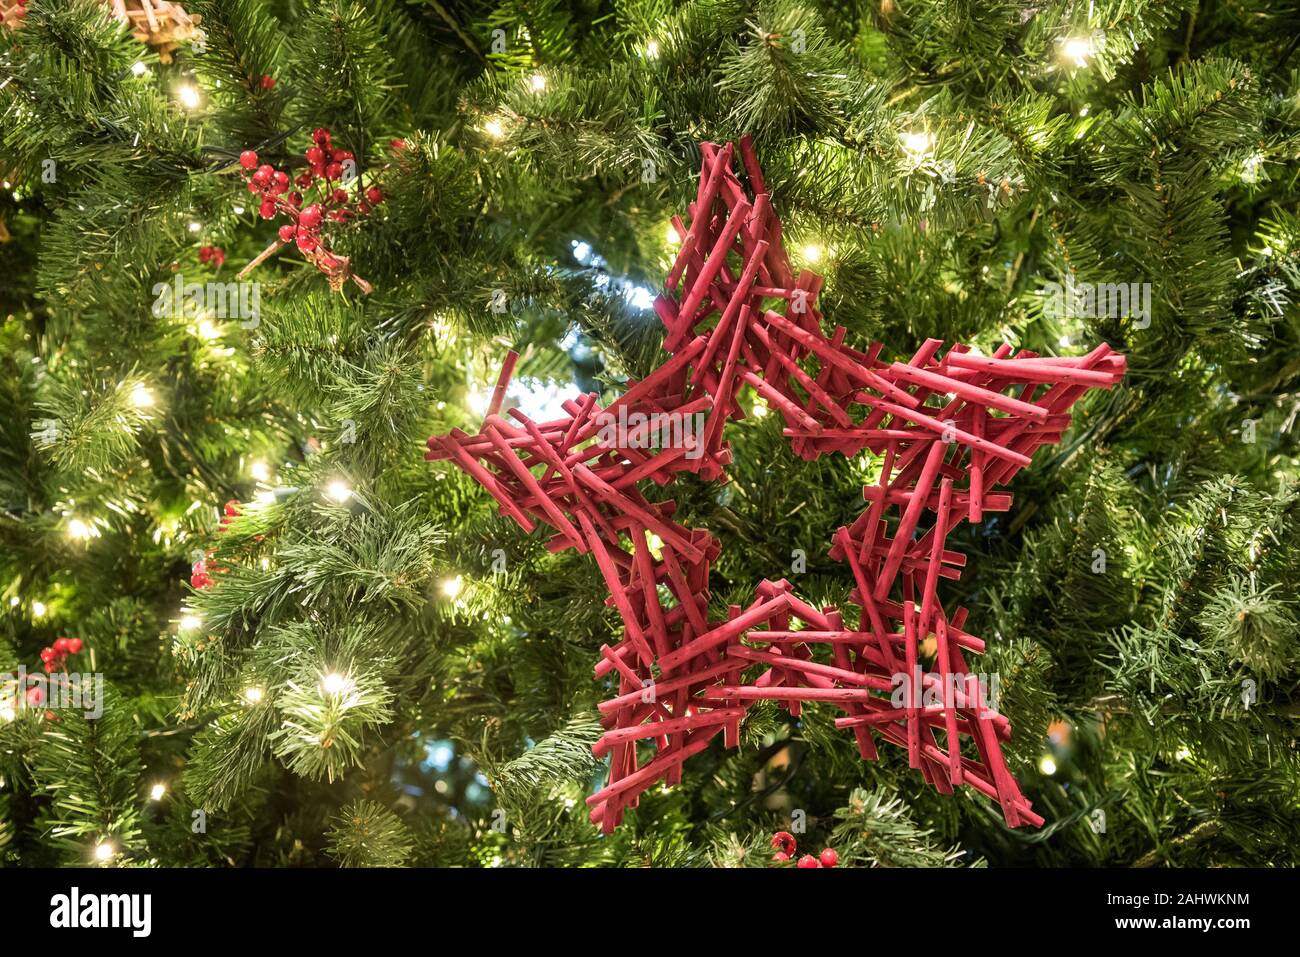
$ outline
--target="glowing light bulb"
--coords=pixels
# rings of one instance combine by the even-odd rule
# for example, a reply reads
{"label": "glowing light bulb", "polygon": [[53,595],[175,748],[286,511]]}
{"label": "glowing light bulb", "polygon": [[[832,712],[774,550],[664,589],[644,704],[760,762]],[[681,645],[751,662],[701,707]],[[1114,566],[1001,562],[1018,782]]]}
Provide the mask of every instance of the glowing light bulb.
{"label": "glowing light bulb", "polygon": [[97,861],[105,862],[111,859],[115,853],[115,849],[112,843],[105,841],[97,845],[94,850],[94,856]]}
{"label": "glowing light bulb", "polygon": [[143,76],[148,70],[147,65],[141,61],[136,61],[131,68],[133,74],[138,77]]}
{"label": "glowing light bulb", "polygon": [[459,596],[463,589],[463,577],[459,575],[446,579],[441,584],[441,589],[446,596],[453,599]]}
{"label": "glowing light bulb", "polygon": [[769,411],[765,403],[760,399],[756,399],[755,403],[752,409],[752,415],[756,418],[762,418],[766,416]]}
{"label": "glowing light bulb", "polygon": [[165,784],[161,783],[157,783],[152,786],[150,793],[151,800],[155,801],[159,801],[165,796],[167,789]]}
{"label": "glowing light bulb", "polygon": [[188,225],[188,230],[192,233],[196,233],[202,230],[202,224],[196,221],[191,221]]}
{"label": "glowing light bulb", "polygon": [[334,672],[324,675],[321,682],[321,689],[327,694],[336,695],[345,692],[352,684],[351,680],[346,676],[337,672]]}
{"label": "glowing light bulb", "polygon": [[16,596],[12,596],[9,603],[11,607],[17,607],[20,603],[20,599]]}
{"label": "glowing light bulb", "polygon": [[31,609],[33,617],[38,618],[42,617],[46,614],[47,606],[42,602],[38,600],[32,602]]}
{"label": "glowing light bulb", "polygon": [[1176,751],[1175,758],[1180,761],[1184,761],[1191,757],[1191,750],[1185,746],[1183,746]]}
{"label": "glowing light bulb", "polygon": [[676,245],[680,244],[681,240],[674,225],[670,223],[666,230],[666,240],[669,245]]}
{"label": "glowing light bulb", "polygon": [[545,89],[546,83],[545,77],[540,74],[533,74],[530,78],[530,85],[533,90],[539,92]]}
{"label": "glowing light bulb", "polygon": [[3,707],[0,707],[0,719],[7,723],[15,720],[17,716],[17,712],[11,704],[6,703]]}
{"label": "glowing light bulb", "polygon": [[645,50],[645,54],[648,59],[654,59],[658,58],[660,51],[660,44],[655,40],[650,40],[646,45]]}
{"label": "glowing light bulb", "polygon": [[198,89],[189,83],[181,86],[178,92],[178,97],[182,105],[187,109],[195,109],[200,105],[201,97]]}
{"label": "glowing light bulb", "polygon": [[200,628],[202,623],[200,618],[196,615],[190,614],[186,614],[179,619],[178,626],[181,631],[192,631]]}
{"label": "glowing light bulb", "polygon": [[500,139],[504,134],[504,129],[500,121],[496,119],[488,119],[484,125],[484,130],[488,136],[494,139]]}
{"label": "glowing light bulb", "polygon": [[250,704],[256,704],[261,702],[265,696],[264,690],[254,685],[244,689],[243,696],[245,701]]}
{"label": "glowing light bulb", "polygon": [[270,472],[266,463],[260,460],[254,460],[249,467],[250,474],[255,480],[264,482],[269,480]]}
{"label": "glowing light bulb", "polygon": [[918,159],[932,152],[934,145],[934,138],[932,133],[923,130],[921,131],[908,131],[900,134],[900,142],[905,152],[914,159]]}
{"label": "glowing light bulb", "polygon": [[197,327],[197,333],[200,338],[206,340],[213,340],[220,336],[220,329],[213,323],[209,320],[205,319],[200,321]]}
{"label": "glowing light bulb", "polygon": [[1064,39],[1061,44],[1061,52],[1064,59],[1071,61],[1077,68],[1085,68],[1088,64],[1088,60],[1095,52],[1092,39],[1088,37],[1077,36]]}
{"label": "glowing light bulb", "polygon": [[1054,775],[1057,770],[1057,766],[1053,757],[1049,754],[1044,754],[1040,760],[1038,766],[1041,773],[1048,776]]}
{"label": "glowing light bulb", "polygon": [[331,499],[340,504],[346,503],[352,494],[352,490],[346,483],[341,480],[334,480],[328,486],[325,494]]}
{"label": "glowing light bulb", "polygon": [[648,537],[648,548],[653,557],[657,560],[662,560],[662,555],[663,541],[657,534],[651,533]]}
{"label": "glowing light bulb", "polygon": [[67,528],[68,535],[75,540],[85,540],[90,538],[93,533],[91,527],[79,518],[74,518],[69,521]]}
{"label": "glowing light bulb", "polygon": [[803,246],[801,251],[803,259],[810,264],[816,264],[822,257],[824,252],[821,246],[811,243]]}
{"label": "glowing light bulb", "polygon": [[133,405],[138,408],[146,408],[152,406],[155,400],[151,391],[142,384],[137,384],[133,389],[131,397]]}

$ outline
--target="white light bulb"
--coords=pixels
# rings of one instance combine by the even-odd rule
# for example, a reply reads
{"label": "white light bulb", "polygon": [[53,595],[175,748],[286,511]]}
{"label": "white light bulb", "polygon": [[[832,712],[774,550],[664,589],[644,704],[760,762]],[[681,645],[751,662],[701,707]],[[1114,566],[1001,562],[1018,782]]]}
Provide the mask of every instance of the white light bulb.
{"label": "white light bulb", "polygon": [[197,616],[192,614],[188,614],[182,616],[179,620],[178,625],[180,630],[185,631],[190,631],[198,629],[202,624],[201,619]]}
{"label": "white light bulb", "polygon": [[31,608],[33,617],[38,618],[43,617],[47,610],[46,604],[38,600],[32,602]]}
{"label": "white light bulb", "polygon": [[345,503],[352,496],[352,489],[344,482],[340,480],[333,480],[326,489],[326,495],[339,504]]}
{"label": "white light bulb", "polygon": [[323,677],[321,683],[321,688],[325,693],[333,695],[341,694],[351,686],[351,680],[340,673],[332,672]]}
{"label": "white light bulb", "polygon": [[69,521],[67,528],[67,532],[70,537],[76,540],[85,540],[91,537],[92,533],[92,528],[79,518],[74,518]]}
{"label": "white light bulb", "polygon": [[901,134],[900,141],[905,151],[914,158],[919,158],[933,151],[934,139],[932,134],[927,131],[909,131]]}
{"label": "white light bulb", "polygon": [[194,109],[198,107],[201,101],[200,93],[197,88],[189,84],[184,84],[178,91],[178,97],[182,105],[187,109]]}
{"label": "white light bulb", "polygon": [[246,702],[250,704],[256,704],[260,702],[264,699],[264,690],[255,686],[250,686],[244,690],[243,695]]}
{"label": "white light bulb", "polygon": [[444,594],[449,597],[454,599],[460,594],[463,589],[463,577],[459,575],[455,576],[456,577],[445,579],[440,586]]}
{"label": "white light bulb", "polygon": [[133,405],[138,408],[147,408],[154,404],[154,397],[151,391],[142,384],[137,384],[134,388],[131,396]]}
{"label": "white light bulb", "polygon": [[12,596],[9,603],[11,607],[17,607],[20,603],[20,599],[16,596]]}
{"label": "white light bulb", "polygon": [[209,320],[205,319],[200,321],[197,327],[197,333],[200,339],[211,340],[218,338],[221,334],[219,328]]}
{"label": "white light bulb", "polygon": [[9,704],[6,704],[2,707],[0,707],[0,719],[7,723],[16,719],[17,713],[13,706]]}
{"label": "white light bulb", "polygon": [[96,860],[103,862],[110,860],[113,856],[115,852],[114,846],[109,842],[105,841],[97,845],[94,850],[94,856]]}
{"label": "white light bulb", "polygon": [[1082,68],[1087,66],[1087,60],[1095,53],[1091,37],[1069,37],[1062,42],[1062,54],[1064,58],[1073,62],[1076,67]]}
{"label": "white light bulb", "polygon": [[660,50],[659,43],[655,40],[651,40],[646,44],[645,51],[646,58],[655,59],[659,56]]}
{"label": "white light bulb", "polygon": [[539,92],[545,89],[546,83],[545,77],[540,74],[533,74],[530,79],[530,84],[532,89]]}
{"label": "white light bulb", "polygon": [[500,121],[496,119],[490,119],[484,123],[484,130],[492,139],[500,139],[504,134],[504,130]]}
{"label": "white light bulb", "polygon": [[136,61],[132,66],[132,72],[136,77],[143,76],[148,70],[146,64],[141,61]]}
{"label": "white light bulb", "polygon": [[666,240],[669,245],[677,245],[682,241],[678,234],[675,226],[670,223],[666,230]]}
{"label": "white light bulb", "polygon": [[1051,755],[1043,755],[1039,762],[1039,769],[1042,774],[1049,776],[1054,775],[1058,769],[1055,761]]}
{"label": "white light bulb", "polygon": [[270,472],[266,463],[260,460],[256,460],[250,464],[250,474],[255,480],[264,482],[269,480]]}
{"label": "white light bulb", "polygon": [[188,225],[189,231],[193,233],[197,233],[202,230],[202,224],[196,221],[191,221]]}
{"label": "white light bulb", "polygon": [[152,786],[150,793],[150,796],[153,801],[159,801],[165,796],[167,789],[165,784],[161,783],[157,783]]}
{"label": "white light bulb", "polygon": [[810,264],[815,264],[822,258],[823,252],[822,247],[816,244],[810,243],[804,245],[801,250],[803,259]]}

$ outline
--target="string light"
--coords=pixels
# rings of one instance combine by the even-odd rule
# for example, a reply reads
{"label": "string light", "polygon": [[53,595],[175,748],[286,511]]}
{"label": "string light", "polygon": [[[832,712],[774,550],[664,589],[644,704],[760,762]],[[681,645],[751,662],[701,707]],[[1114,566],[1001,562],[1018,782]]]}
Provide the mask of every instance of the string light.
{"label": "string light", "polygon": [[821,260],[824,252],[821,246],[811,243],[803,246],[801,251],[803,259],[810,264],[815,264]]}
{"label": "string light", "polygon": [[155,783],[152,787],[150,793],[151,800],[155,801],[159,801],[165,796],[167,789],[165,784],[161,783]]}
{"label": "string light", "polygon": [[1040,760],[1038,766],[1041,773],[1048,776],[1054,775],[1057,770],[1057,765],[1053,757],[1049,754],[1044,754]]}
{"label": "string light", "polygon": [[133,405],[137,408],[146,408],[152,406],[155,400],[153,395],[149,389],[140,382],[134,388],[132,392],[131,398]]}
{"label": "string light", "polygon": [[533,74],[530,78],[530,85],[533,90],[539,92],[545,89],[546,83],[545,77],[540,74]]}
{"label": "string light", "polygon": [[752,409],[752,415],[756,418],[764,418],[768,413],[768,409],[765,402],[760,398],[756,398],[755,402]]}
{"label": "string light", "polygon": [[334,480],[328,486],[325,494],[331,499],[340,504],[346,503],[352,494],[352,490],[346,483],[341,480]]}
{"label": "string light", "polygon": [[178,91],[178,97],[182,105],[187,109],[193,110],[199,106],[201,102],[201,97],[198,89],[194,86],[190,84],[183,84]]}
{"label": "string light", "polygon": [[9,603],[11,607],[17,607],[20,603],[20,599],[16,596],[12,596]]}
{"label": "string light", "polygon": [[463,590],[463,578],[460,574],[454,577],[446,579],[441,583],[441,589],[446,596],[453,599],[457,598]]}
{"label": "string light", "polygon": [[504,129],[501,123],[498,119],[493,118],[486,121],[483,127],[488,136],[494,139],[499,139],[503,137],[504,133]]}
{"label": "string light", "polygon": [[138,77],[142,76],[148,72],[148,67],[143,61],[136,61],[131,68],[133,74]]}
{"label": "string light", "polygon": [[678,234],[675,226],[671,223],[667,226],[666,233],[666,240],[669,245],[677,245],[681,243],[681,238]]}
{"label": "string light", "polygon": [[660,52],[660,47],[658,41],[651,39],[646,45],[645,50],[645,54],[648,59],[657,59]]}
{"label": "string light", "polygon": [[32,614],[34,618],[42,618],[46,613],[47,607],[43,602],[36,600],[32,602],[31,608]]}
{"label": "string light", "polygon": [[244,700],[249,704],[258,704],[264,699],[265,695],[264,691],[259,687],[251,686],[244,689],[243,696]]}
{"label": "string light", "polygon": [[68,522],[67,529],[67,533],[72,539],[83,541],[87,540],[94,535],[94,531],[92,527],[82,520],[78,518],[73,518]]}
{"label": "string light", "polygon": [[220,329],[208,319],[202,319],[197,326],[197,334],[199,338],[209,341],[218,338],[221,334]]}
{"label": "string light", "polygon": [[191,631],[196,630],[201,627],[202,621],[197,615],[189,614],[185,614],[179,620],[178,625],[180,630],[185,631]]}
{"label": "string light", "polygon": [[336,672],[332,672],[323,676],[321,683],[321,688],[324,693],[332,695],[337,695],[343,693],[351,687],[352,681],[346,676]]}
{"label": "string light", "polygon": [[111,859],[115,853],[115,848],[111,842],[105,841],[98,844],[94,850],[94,856],[97,861],[105,862]]}
{"label": "string light", "polygon": [[270,472],[266,463],[260,460],[256,460],[251,463],[249,471],[251,476],[258,481],[265,482],[269,480]]}
{"label": "string light", "polygon": [[900,135],[900,142],[905,152],[914,160],[918,160],[932,152],[934,145],[934,135],[928,131],[906,131]]}
{"label": "string light", "polygon": [[1091,37],[1084,36],[1066,37],[1061,42],[1061,53],[1063,58],[1072,62],[1077,68],[1085,68],[1088,64],[1088,59],[1095,54],[1094,44]]}

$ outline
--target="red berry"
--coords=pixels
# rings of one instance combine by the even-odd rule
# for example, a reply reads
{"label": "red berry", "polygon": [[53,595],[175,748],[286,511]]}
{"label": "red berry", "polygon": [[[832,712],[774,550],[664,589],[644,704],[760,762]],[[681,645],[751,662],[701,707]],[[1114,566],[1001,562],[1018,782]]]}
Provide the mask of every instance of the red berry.
{"label": "red berry", "polygon": [[835,868],[838,862],[838,853],[832,848],[825,848],[820,855],[820,862],[822,867],[827,868]]}
{"label": "red berry", "polygon": [[796,840],[791,833],[784,831],[779,831],[773,834],[770,843],[772,847],[777,848],[789,857],[795,852],[797,845]]}
{"label": "red berry", "polygon": [[317,240],[310,235],[300,231],[296,240],[298,248],[305,253],[310,253],[316,250],[319,244]]}
{"label": "red berry", "polygon": [[317,145],[323,147],[329,145],[331,136],[329,132],[323,128],[318,128],[313,131],[312,138]]}
{"label": "red berry", "polygon": [[27,689],[26,694],[26,699],[28,704],[34,706],[41,706],[45,700],[45,694],[43,689],[39,687],[32,687]]}
{"label": "red berry", "polygon": [[333,202],[339,204],[346,203],[348,199],[348,193],[343,189],[337,189],[332,194],[331,198]]}
{"label": "red berry", "polygon": [[218,247],[211,247],[210,261],[216,268],[220,268],[224,263],[225,255],[224,250]]}
{"label": "red berry", "polygon": [[280,171],[275,171],[272,177],[273,184],[277,193],[284,192],[288,187],[290,183],[290,178],[287,173]]}
{"label": "red berry", "polygon": [[295,191],[288,195],[287,199],[290,204],[296,207],[301,205],[303,198],[302,193]]}
{"label": "red berry", "polygon": [[277,209],[276,205],[273,199],[269,198],[264,198],[259,207],[259,213],[263,219],[269,219],[274,217]]}
{"label": "red berry", "polygon": [[773,860],[779,862],[788,862],[791,856],[783,851],[779,851],[773,855]]}
{"label": "red berry", "polygon": [[342,175],[342,165],[336,162],[330,162],[326,168],[325,173],[327,179],[332,180],[338,180]]}
{"label": "red berry", "polygon": [[262,164],[255,172],[253,178],[260,182],[269,182],[275,171],[273,167],[269,164]]}
{"label": "red berry", "polygon": [[264,75],[261,79],[260,84],[262,88],[268,90],[274,88],[276,84],[276,80],[272,77],[268,75]]}
{"label": "red berry", "polygon": [[407,145],[405,140],[401,138],[395,138],[390,141],[390,147],[395,151],[399,152],[405,150]]}
{"label": "red berry", "polygon": [[47,647],[40,652],[40,657],[42,661],[48,663],[54,661],[58,656],[54,649]]}
{"label": "red berry", "polygon": [[76,654],[80,653],[83,647],[83,640],[79,638],[68,639],[68,649],[71,654]]}
{"label": "red berry", "polygon": [[224,506],[224,515],[232,517],[238,516],[241,514],[240,509],[240,503],[236,500],[228,500]]}
{"label": "red berry", "polygon": [[384,195],[381,189],[376,186],[371,186],[366,191],[366,197],[368,202],[373,205],[378,205],[382,203],[384,199]]}
{"label": "red berry", "polygon": [[58,637],[53,645],[54,652],[58,654],[66,654],[69,650],[69,646],[70,642],[68,638],[64,637]]}
{"label": "red berry", "polygon": [[320,205],[314,203],[304,208],[299,216],[299,225],[309,230],[313,230],[319,226],[322,218],[322,211]]}
{"label": "red berry", "polygon": [[312,185],[314,178],[312,171],[306,171],[297,176],[294,181],[299,187],[308,188]]}
{"label": "red berry", "polygon": [[200,246],[198,253],[198,257],[200,262],[206,263],[211,256],[211,246]]}
{"label": "red berry", "polygon": [[280,227],[278,231],[279,238],[283,242],[290,242],[294,239],[296,232],[296,228],[291,224],[285,224]]}
{"label": "red berry", "polygon": [[814,868],[820,868],[821,866],[817,859],[810,854],[806,854],[800,858],[797,866],[801,869]]}
{"label": "red berry", "polygon": [[325,158],[323,150],[318,147],[311,147],[306,150],[304,155],[307,162],[313,166],[319,165],[324,162]]}
{"label": "red berry", "polygon": [[41,668],[48,674],[53,672],[56,666],[53,662],[45,662]]}
{"label": "red berry", "polygon": [[245,169],[252,170],[258,165],[258,154],[252,150],[246,150],[240,153],[239,159],[240,165]]}
{"label": "red berry", "polygon": [[256,181],[255,177],[249,180],[247,184],[247,190],[251,193],[257,193],[261,191],[261,189]]}

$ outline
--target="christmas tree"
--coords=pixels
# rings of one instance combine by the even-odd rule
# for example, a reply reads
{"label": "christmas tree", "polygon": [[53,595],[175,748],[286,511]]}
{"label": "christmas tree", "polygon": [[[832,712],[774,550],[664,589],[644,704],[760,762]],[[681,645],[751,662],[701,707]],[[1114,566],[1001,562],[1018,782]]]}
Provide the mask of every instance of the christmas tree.
{"label": "christmas tree", "polygon": [[[7,1],[0,14],[0,862],[33,866],[931,866],[1253,866],[1300,863],[1298,792],[1300,285],[1300,11],[1263,2],[639,0],[483,4],[450,0]],[[978,673],[988,724],[949,702],[888,713],[894,647],[925,674]],[[643,453],[620,424],[605,455],[585,415],[635,408],[717,416],[685,445]]]}

